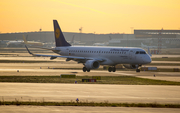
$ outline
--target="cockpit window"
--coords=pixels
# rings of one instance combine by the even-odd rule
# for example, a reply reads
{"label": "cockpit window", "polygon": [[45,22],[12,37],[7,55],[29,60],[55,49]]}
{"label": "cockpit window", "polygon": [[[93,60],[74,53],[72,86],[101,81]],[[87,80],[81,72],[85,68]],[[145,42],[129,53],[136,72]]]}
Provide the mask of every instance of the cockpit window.
{"label": "cockpit window", "polygon": [[139,51],[137,51],[136,54],[139,54]]}
{"label": "cockpit window", "polygon": [[140,51],[140,54],[146,54],[146,52],[144,51]]}

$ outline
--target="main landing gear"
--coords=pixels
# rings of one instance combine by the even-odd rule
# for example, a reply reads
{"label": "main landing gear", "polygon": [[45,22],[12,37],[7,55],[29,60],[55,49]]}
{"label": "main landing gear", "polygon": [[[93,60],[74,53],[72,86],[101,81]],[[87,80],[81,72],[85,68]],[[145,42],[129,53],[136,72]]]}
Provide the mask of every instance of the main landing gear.
{"label": "main landing gear", "polygon": [[83,67],[83,72],[87,72],[85,71],[90,72],[90,69],[88,69],[85,67]]}
{"label": "main landing gear", "polygon": [[115,66],[111,67],[109,67],[108,70],[110,73],[111,71],[115,72],[116,70]]}

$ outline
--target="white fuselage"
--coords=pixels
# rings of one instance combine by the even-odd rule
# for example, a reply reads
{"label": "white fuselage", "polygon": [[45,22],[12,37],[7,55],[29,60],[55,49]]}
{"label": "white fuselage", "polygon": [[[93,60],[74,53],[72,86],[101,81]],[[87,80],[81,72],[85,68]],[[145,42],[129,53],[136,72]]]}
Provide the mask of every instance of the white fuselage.
{"label": "white fuselage", "polygon": [[74,46],[69,46],[65,47],[57,47],[54,49],[59,50],[60,50],[60,52],[59,54],[63,56],[72,56],[81,57],[92,58],[96,60],[97,59],[104,59],[104,61],[99,63],[101,64],[99,65],[113,65],[111,66],[118,64],[146,64],[151,63],[151,59],[149,55],[143,49],[139,48],[115,47],[92,47]]}

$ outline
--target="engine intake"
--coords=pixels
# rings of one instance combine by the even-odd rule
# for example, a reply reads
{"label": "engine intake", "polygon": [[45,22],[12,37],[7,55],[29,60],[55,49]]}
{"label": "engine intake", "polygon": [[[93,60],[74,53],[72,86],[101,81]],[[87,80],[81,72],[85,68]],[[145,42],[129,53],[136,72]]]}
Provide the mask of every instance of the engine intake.
{"label": "engine intake", "polygon": [[95,69],[99,68],[100,65],[98,61],[92,60],[88,60],[87,62],[86,60],[85,67],[88,69]]}

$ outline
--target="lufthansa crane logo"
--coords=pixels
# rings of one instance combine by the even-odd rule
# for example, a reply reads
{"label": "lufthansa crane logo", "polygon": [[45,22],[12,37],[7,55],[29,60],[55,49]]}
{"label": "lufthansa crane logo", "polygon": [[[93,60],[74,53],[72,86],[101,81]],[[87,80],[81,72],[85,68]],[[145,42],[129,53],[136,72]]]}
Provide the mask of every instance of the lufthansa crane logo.
{"label": "lufthansa crane logo", "polygon": [[60,30],[57,28],[55,32],[55,37],[58,39],[60,35]]}

